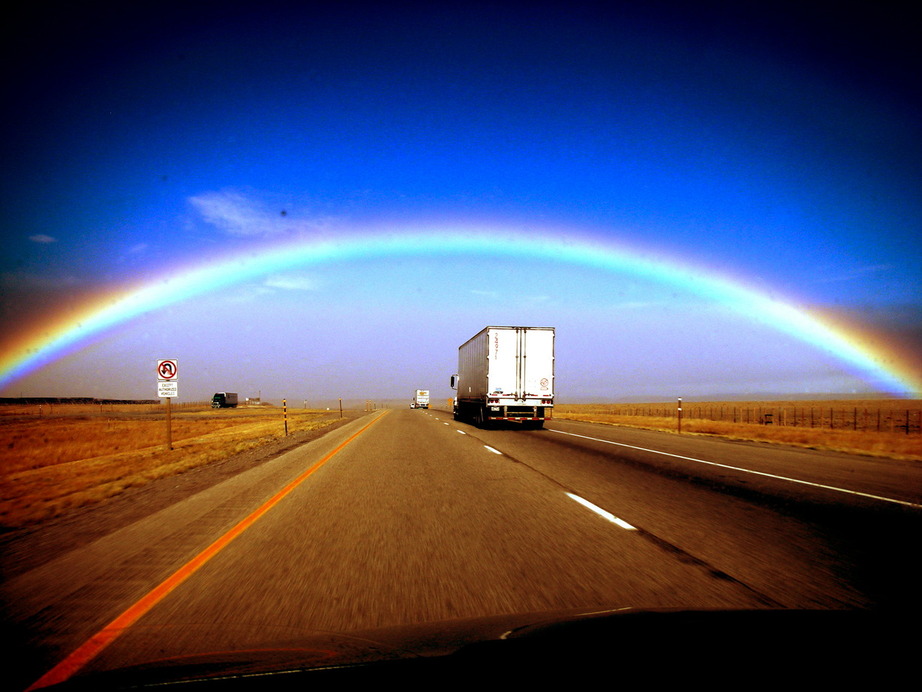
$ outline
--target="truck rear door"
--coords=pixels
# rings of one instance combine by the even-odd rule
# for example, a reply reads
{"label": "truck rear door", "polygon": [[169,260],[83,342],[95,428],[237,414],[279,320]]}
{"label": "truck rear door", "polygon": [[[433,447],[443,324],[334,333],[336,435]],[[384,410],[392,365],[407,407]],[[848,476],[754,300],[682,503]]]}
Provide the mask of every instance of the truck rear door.
{"label": "truck rear door", "polygon": [[487,395],[517,396],[520,391],[520,350],[519,329],[500,328],[488,330],[487,358],[489,362],[488,372]]}
{"label": "truck rear door", "polygon": [[554,331],[550,329],[521,329],[518,336],[519,344],[519,375],[517,379],[517,387],[520,393],[516,398],[552,398],[554,390]]}

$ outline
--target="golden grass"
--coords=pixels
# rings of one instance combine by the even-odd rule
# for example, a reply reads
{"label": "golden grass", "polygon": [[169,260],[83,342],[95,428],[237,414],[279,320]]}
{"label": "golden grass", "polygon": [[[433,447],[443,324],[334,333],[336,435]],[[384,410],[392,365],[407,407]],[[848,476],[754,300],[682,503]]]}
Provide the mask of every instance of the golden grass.
{"label": "golden grass", "polygon": [[[882,457],[922,461],[922,432],[920,426],[922,403],[918,400],[895,399],[891,400],[865,400],[774,402],[684,402],[682,416],[682,434],[712,435],[732,439],[756,441],[846,452]],[[588,404],[555,406],[553,414],[555,418],[594,422],[621,426],[677,432],[676,402],[653,404]],[[905,427],[909,420],[909,435]]]}
{"label": "golden grass", "polygon": [[[58,515],[67,510],[111,497],[133,487],[225,458],[285,436],[282,409],[268,407],[213,410],[204,406],[174,408],[172,416],[172,451],[167,448],[165,407],[153,405],[102,406],[79,405],[24,409],[0,408],[0,525],[14,527]],[[317,429],[333,424],[339,417],[327,411],[296,409],[288,411],[288,433]]]}

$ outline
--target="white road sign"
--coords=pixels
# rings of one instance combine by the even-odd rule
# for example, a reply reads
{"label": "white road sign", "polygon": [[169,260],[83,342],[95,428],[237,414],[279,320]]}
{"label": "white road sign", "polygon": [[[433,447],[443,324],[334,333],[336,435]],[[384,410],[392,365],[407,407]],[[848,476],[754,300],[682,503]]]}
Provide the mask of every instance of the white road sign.
{"label": "white road sign", "polygon": [[162,381],[158,381],[158,397],[163,398],[172,398],[178,396],[178,382]]}
{"label": "white road sign", "polygon": [[157,375],[159,381],[176,381],[178,377],[178,367],[176,359],[162,359],[157,361]]}

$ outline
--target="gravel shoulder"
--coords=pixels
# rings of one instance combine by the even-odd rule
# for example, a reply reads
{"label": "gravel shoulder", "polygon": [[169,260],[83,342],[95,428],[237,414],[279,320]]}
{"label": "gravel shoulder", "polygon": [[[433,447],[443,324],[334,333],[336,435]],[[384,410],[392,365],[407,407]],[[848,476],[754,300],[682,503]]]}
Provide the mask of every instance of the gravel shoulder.
{"label": "gravel shoulder", "polygon": [[318,430],[296,432],[286,437],[222,460],[138,487],[130,488],[119,495],[98,503],[76,509],[66,514],[32,525],[0,533],[0,579],[6,580],[39,566],[65,552],[90,543],[97,539],[223,481],[237,474],[276,457],[294,448],[316,439],[362,415],[362,412],[349,411],[330,425]]}

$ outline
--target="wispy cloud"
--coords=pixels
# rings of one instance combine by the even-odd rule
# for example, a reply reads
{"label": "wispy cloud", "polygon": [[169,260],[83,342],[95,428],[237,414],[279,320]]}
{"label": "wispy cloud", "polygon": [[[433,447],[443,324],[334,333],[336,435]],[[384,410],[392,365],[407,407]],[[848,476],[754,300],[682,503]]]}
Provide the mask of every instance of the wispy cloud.
{"label": "wispy cloud", "polygon": [[318,283],[314,278],[300,274],[275,274],[266,278],[264,285],[271,288],[286,290],[313,291],[318,289]]}
{"label": "wispy cloud", "polygon": [[43,244],[49,244],[57,242],[57,239],[51,236],[44,234],[37,234],[29,236],[29,240],[36,243]]}
{"label": "wispy cloud", "polygon": [[628,310],[644,310],[652,308],[661,308],[662,304],[653,303],[648,301],[625,301],[614,305],[613,307]]}
{"label": "wispy cloud", "polygon": [[231,236],[261,238],[318,231],[329,227],[332,221],[331,217],[317,217],[309,218],[295,214],[284,208],[275,207],[245,194],[234,191],[206,192],[188,199],[201,216],[204,221]]}

